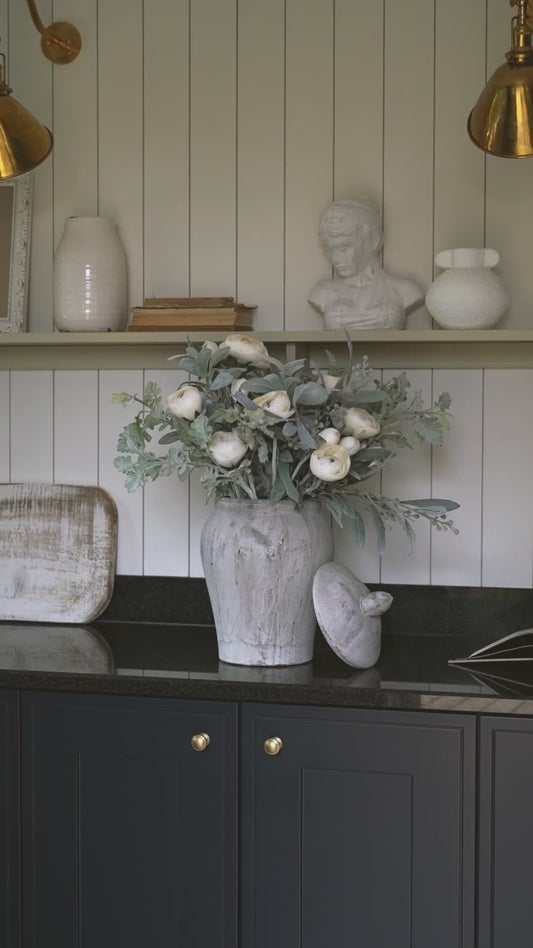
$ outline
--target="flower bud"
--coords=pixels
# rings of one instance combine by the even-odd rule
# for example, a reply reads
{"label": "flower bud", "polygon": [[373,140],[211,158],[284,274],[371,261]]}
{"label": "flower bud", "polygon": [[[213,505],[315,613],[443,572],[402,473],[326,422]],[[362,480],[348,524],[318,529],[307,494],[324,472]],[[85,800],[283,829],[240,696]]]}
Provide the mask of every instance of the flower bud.
{"label": "flower bud", "polygon": [[191,385],[185,385],[167,397],[167,404],[170,412],[177,417],[191,421],[202,411],[203,403],[203,396],[199,389]]}
{"label": "flower bud", "polygon": [[310,458],[310,468],[314,476],[325,482],[332,482],[344,479],[347,475],[350,469],[350,457],[346,449],[339,444],[327,444],[313,451]]}
{"label": "flower bud", "polygon": [[377,436],[380,433],[381,427],[378,421],[370,413],[363,409],[359,408],[349,408],[344,410],[344,431],[349,434],[359,439],[365,439]]}
{"label": "flower bud", "polygon": [[244,456],[247,450],[246,446],[237,435],[231,432],[218,431],[213,436],[208,444],[208,448],[216,464],[225,468],[231,468],[237,466]]}
{"label": "flower bud", "polygon": [[358,439],[351,436],[345,436],[340,439],[339,445],[346,449],[349,455],[352,456],[357,453],[360,449],[361,445]]}
{"label": "flower bud", "polygon": [[324,387],[328,391],[332,391],[340,380],[341,376],[336,376],[325,373],[321,373],[321,381]]}
{"label": "flower bud", "polygon": [[261,341],[249,336],[236,333],[227,336],[222,345],[230,349],[230,353],[240,364],[253,364],[259,367],[265,367],[269,365],[268,360],[269,356],[268,351]]}
{"label": "flower bud", "polygon": [[294,414],[294,409],[291,408],[291,403],[290,398],[287,392],[283,390],[277,390],[268,392],[253,399],[254,403],[259,407],[282,419],[286,419]]}
{"label": "flower bud", "polygon": [[318,433],[318,437],[324,441],[329,444],[338,444],[341,439],[341,435],[339,430],[333,427],[329,427],[324,429]]}

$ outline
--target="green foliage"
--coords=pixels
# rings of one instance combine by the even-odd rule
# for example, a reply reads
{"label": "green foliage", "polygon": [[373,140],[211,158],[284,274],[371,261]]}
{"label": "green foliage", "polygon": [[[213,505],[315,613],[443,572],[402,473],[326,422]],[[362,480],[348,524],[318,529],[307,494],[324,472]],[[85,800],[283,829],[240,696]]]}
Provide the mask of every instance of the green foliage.
{"label": "green foliage", "polygon": [[[447,514],[458,506],[454,501],[430,499],[402,501],[363,491],[360,486],[392,461],[400,448],[413,448],[423,443],[439,447],[449,426],[451,397],[442,392],[431,408],[425,408],[419,391],[412,393],[405,372],[384,382],[376,378],[365,357],[355,364],[351,344],[348,339],[348,364],[343,366],[328,352],[328,376],[308,366],[304,358],[284,363],[267,355],[245,364],[236,358],[228,338],[227,344],[189,345],[177,365],[190,374],[190,381],[165,398],[156,383],[148,383],[141,396],[120,392],[111,399],[127,408],[138,405],[136,419],[124,427],[118,438],[115,466],[124,476],[126,489],[131,492],[159,477],[175,475],[184,480],[197,469],[207,498],[263,498],[275,503],[287,498],[299,507],[308,497],[322,501],[339,524],[349,523],[358,548],[366,543],[365,524],[362,514],[365,510],[375,530],[379,552],[385,547],[386,529],[396,523],[403,531],[411,548],[414,544],[413,520],[423,517],[439,529],[455,529]],[[365,410],[379,423],[379,434],[361,441],[358,449],[349,459],[341,439],[350,432],[343,427],[346,410]],[[350,467],[338,476],[316,476],[310,464],[327,442],[320,435],[327,429],[335,429],[336,453]],[[238,458],[224,456],[214,446],[219,437],[228,435],[233,450],[239,444]],[[282,398],[268,409],[257,404],[255,398]],[[194,408],[183,409],[188,395]],[[238,337],[258,345],[251,337]]]}

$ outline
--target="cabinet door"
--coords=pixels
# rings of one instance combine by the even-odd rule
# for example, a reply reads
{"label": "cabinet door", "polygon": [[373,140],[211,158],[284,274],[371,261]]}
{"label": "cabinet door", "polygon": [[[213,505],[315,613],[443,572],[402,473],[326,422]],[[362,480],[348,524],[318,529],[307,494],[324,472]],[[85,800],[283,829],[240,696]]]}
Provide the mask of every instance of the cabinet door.
{"label": "cabinet door", "polygon": [[[243,822],[243,948],[324,948],[325,944],[341,948],[459,948],[472,948],[474,941],[473,905],[474,873],[474,804],[475,720],[457,715],[299,708],[274,709],[259,705],[244,710]],[[265,754],[264,741],[274,736],[282,740],[282,749],[275,757]]]}
{"label": "cabinet door", "polygon": [[20,914],[19,791],[19,727],[18,692],[2,690],[0,694],[0,945],[10,948],[20,948]]}
{"label": "cabinet door", "polygon": [[486,717],[481,719],[480,758],[479,897],[479,947],[484,948],[530,948],[533,942],[533,725],[531,719]]}
{"label": "cabinet door", "polygon": [[[23,696],[23,901],[24,945],[33,948],[205,948],[235,948],[235,842],[236,706],[202,702],[28,693]],[[206,732],[211,741],[201,753],[191,748],[191,736]]]}

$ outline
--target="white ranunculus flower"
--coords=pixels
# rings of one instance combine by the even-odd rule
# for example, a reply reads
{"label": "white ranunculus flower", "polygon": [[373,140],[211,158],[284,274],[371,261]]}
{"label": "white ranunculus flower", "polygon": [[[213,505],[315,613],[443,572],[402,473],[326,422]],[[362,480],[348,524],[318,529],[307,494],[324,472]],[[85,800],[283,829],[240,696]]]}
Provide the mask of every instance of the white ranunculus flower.
{"label": "white ranunculus flower", "polygon": [[202,348],[208,350],[212,353],[214,353],[218,351],[218,344],[211,340],[208,340],[203,343]]}
{"label": "white ranunculus flower", "polygon": [[231,468],[237,466],[244,456],[247,450],[246,446],[238,436],[231,432],[218,431],[212,437],[208,445],[209,450],[216,464],[225,468]]}
{"label": "white ranunculus flower", "polygon": [[253,364],[259,367],[268,367],[269,352],[261,341],[249,336],[236,333],[228,335],[222,344],[223,347],[228,347],[232,356],[241,364]]}
{"label": "white ranunculus flower", "polygon": [[380,433],[381,427],[379,423],[370,413],[363,409],[359,408],[347,408],[344,413],[344,430],[349,434],[359,439],[365,439],[376,436]]}
{"label": "white ranunculus flower", "polygon": [[292,409],[290,398],[287,392],[283,390],[275,390],[256,397],[252,401],[261,408],[282,419],[286,419],[294,414],[294,409]]}
{"label": "white ranunculus flower", "polygon": [[321,381],[323,385],[327,391],[332,391],[340,380],[340,376],[336,376],[325,373],[321,373]]}
{"label": "white ranunculus flower", "polygon": [[318,433],[318,437],[324,441],[329,444],[338,444],[341,439],[341,434],[339,430],[333,427],[329,427],[324,429]]}
{"label": "white ranunculus flower", "polygon": [[202,411],[203,403],[203,398],[202,394],[198,388],[192,385],[185,385],[167,397],[167,403],[169,411],[176,416],[191,421]]}
{"label": "white ranunculus flower", "polygon": [[345,448],[338,444],[327,444],[317,449],[311,454],[310,461],[310,468],[315,477],[327,482],[332,482],[340,480],[346,477],[350,469],[350,456]]}
{"label": "white ranunculus flower", "polygon": [[345,436],[340,439],[339,444],[347,450],[349,455],[352,456],[360,450],[361,446],[360,441],[356,438],[352,436]]}

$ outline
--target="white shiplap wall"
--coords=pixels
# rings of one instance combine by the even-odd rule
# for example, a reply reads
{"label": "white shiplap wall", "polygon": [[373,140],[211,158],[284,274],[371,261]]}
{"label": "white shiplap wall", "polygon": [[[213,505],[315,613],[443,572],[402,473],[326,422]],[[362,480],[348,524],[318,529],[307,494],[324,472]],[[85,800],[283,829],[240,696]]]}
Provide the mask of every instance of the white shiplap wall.
{"label": "white shiplap wall", "polygon": [[[39,0],[42,20],[70,19],[81,31],[84,49],[76,63],[54,68],[44,58],[25,4],[17,0],[0,0],[1,48],[8,52],[10,81],[18,98],[54,130],[54,154],[35,174],[29,329],[52,332],[52,258],[67,215],[102,214],[116,221],[128,258],[130,304],[139,304],[145,295],[228,294],[257,305],[256,329],[319,330],[322,321],[305,300],[312,283],[329,272],[315,235],[319,213],[330,200],[369,192],[383,205],[386,267],[430,285],[435,252],[454,246],[491,246],[502,254],[500,273],[511,293],[512,305],[500,328],[532,328],[529,252],[533,163],[487,158],[467,140],[465,120],[483,84],[508,48],[511,10],[498,0],[239,0]],[[408,374],[430,399],[446,388],[453,396],[454,423],[443,450],[408,452],[383,477],[383,490],[401,496],[450,496],[462,504],[455,518],[460,537],[420,529],[416,551],[410,558],[401,538],[394,535],[381,562],[371,546],[356,555],[348,535],[337,531],[337,557],[369,581],[530,587],[533,575],[531,498],[533,370],[419,370]],[[0,479],[101,484],[114,496],[119,508],[119,572],[124,574],[201,575],[197,541],[206,512],[198,485],[163,481],[128,496],[113,465],[116,438],[128,415],[109,399],[118,390],[138,391],[150,377],[170,391],[178,384],[176,370],[20,371],[15,364],[0,376]],[[408,328],[431,328],[424,308],[409,317]]]}

